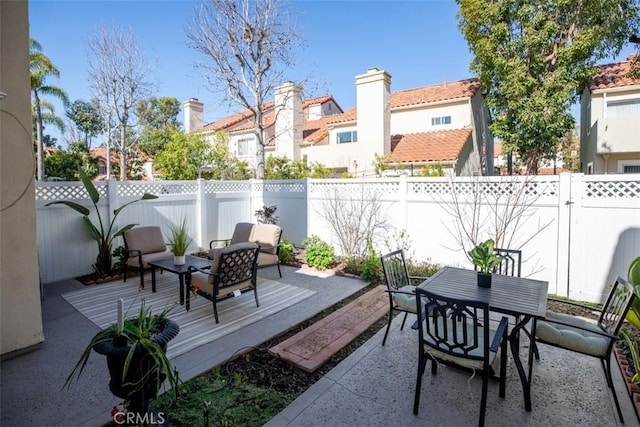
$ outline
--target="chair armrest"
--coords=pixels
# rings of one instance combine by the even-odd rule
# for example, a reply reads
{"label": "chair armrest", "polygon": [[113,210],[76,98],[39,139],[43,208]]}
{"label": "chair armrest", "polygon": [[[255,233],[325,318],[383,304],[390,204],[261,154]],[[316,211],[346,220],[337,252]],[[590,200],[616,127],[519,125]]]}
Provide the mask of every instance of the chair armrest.
{"label": "chair armrest", "polygon": [[135,256],[136,256],[140,257],[142,254],[140,250],[136,249],[131,249],[123,248],[123,249],[129,258],[130,257],[132,252]]}
{"label": "chair armrest", "polygon": [[280,246],[280,244],[275,245],[265,244],[258,244],[259,248],[260,251],[267,250],[271,250],[275,248],[277,252],[279,250]]}
{"label": "chair armrest", "polygon": [[490,351],[497,352],[500,346],[502,340],[505,336],[507,331],[508,324],[508,320],[506,317],[502,317],[497,329],[490,347]]}
{"label": "chair armrest", "polygon": [[231,239],[230,238],[228,239],[215,239],[210,241],[209,244],[209,248],[212,249],[213,247],[213,243],[216,242],[227,242],[227,244],[229,243]]}
{"label": "chair armrest", "polygon": [[580,330],[616,340],[620,339],[620,337],[616,335],[610,334],[604,331],[595,329],[585,328],[570,323],[554,320],[544,319],[540,319],[539,322],[544,322],[548,323],[561,325],[570,327],[574,329]]}
{"label": "chair armrest", "polygon": [[188,268],[188,273],[189,275],[193,272],[195,271],[203,273],[208,275],[210,274],[214,274],[216,273],[211,273],[211,266],[205,267],[206,268],[201,268],[194,266],[190,265]]}

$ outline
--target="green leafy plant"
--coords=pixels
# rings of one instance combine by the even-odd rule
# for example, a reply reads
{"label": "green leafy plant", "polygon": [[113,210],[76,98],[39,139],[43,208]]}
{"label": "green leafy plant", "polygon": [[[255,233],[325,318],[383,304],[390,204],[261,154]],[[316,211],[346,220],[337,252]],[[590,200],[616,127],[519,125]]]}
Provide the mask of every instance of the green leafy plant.
{"label": "green leafy plant", "polygon": [[633,301],[630,309],[626,317],[628,321],[638,328],[640,328],[640,256],[638,256],[629,264],[627,277],[627,281],[634,287],[636,295]]}
{"label": "green leafy plant", "polygon": [[638,340],[633,338],[625,331],[621,331],[620,334],[624,340],[631,356],[635,373],[631,380],[633,384],[640,384],[640,358],[639,345]]}
{"label": "green leafy plant", "polygon": [[325,270],[334,262],[334,249],[329,244],[325,242],[317,235],[313,235],[303,240],[303,245],[305,245],[305,262],[306,264],[319,270]]}
{"label": "green leafy plant", "polygon": [[369,283],[375,280],[381,280],[383,276],[383,272],[380,258],[379,258],[375,252],[371,239],[368,239],[367,244],[367,257],[364,263],[361,275],[361,277],[365,282]]}
{"label": "green leafy plant", "polygon": [[502,262],[502,257],[495,254],[494,251],[495,243],[492,238],[479,244],[468,253],[472,261],[482,273],[488,274],[492,272],[493,268]]}
{"label": "green leafy plant", "polygon": [[187,226],[187,222],[186,218],[182,218],[184,219],[177,225],[170,225],[171,233],[168,240],[168,244],[171,248],[172,253],[176,256],[184,256],[188,248],[192,241],[188,234]]}
{"label": "green leafy plant", "polygon": [[369,283],[376,280],[381,280],[383,276],[383,272],[381,264],[380,259],[368,258],[365,262],[362,269],[361,277],[365,282]]}
{"label": "green leafy plant", "polygon": [[[124,385],[131,386],[129,396],[142,390],[151,379],[156,381],[158,390],[165,376],[172,388],[176,385],[176,378],[169,360],[162,346],[155,341],[154,337],[163,330],[166,324],[166,316],[173,309],[173,305],[167,307],[157,314],[153,314],[151,308],[146,306],[143,298],[136,317],[124,319],[122,325],[114,324],[101,331],[93,337],[83,352],[75,366],[63,385],[63,389],[71,387],[72,383],[79,378],[83,371],[93,350],[105,354],[98,348],[112,343],[112,348],[125,348],[129,344],[121,379]],[[132,366],[135,354],[143,351],[146,359],[151,361],[154,368],[142,373],[138,366]],[[130,379],[129,373],[130,369],[136,369],[131,372],[141,376],[134,383],[124,382]],[[176,325],[172,338],[177,334],[179,330]]]}
{"label": "green leafy plant", "polygon": [[288,263],[293,261],[295,248],[293,244],[289,242],[283,237],[280,242],[279,260],[283,263]]}
{"label": "green leafy plant", "polygon": [[122,236],[124,232],[135,226],[137,224],[129,224],[121,228],[114,232],[113,230],[116,219],[122,210],[126,207],[134,203],[144,200],[156,199],[157,196],[146,193],[139,199],[129,202],[114,210],[112,219],[107,228],[105,230],[105,223],[102,218],[97,205],[100,200],[100,196],[95,186],[83,170],[79,167],[78,172],[87,193],[94,207],[98,221],[97,225],[94,225],[89,217],[91,211],[87,208],[75,202],[69,201],[56,201],[48,203],[44,206],[50,206],[58,204],[62,204],[76,211],[82,215],[84,222],[89,230],[92,239],[96,241],[98,245],[98,253],[95,264],[92,266],[95,274],[101,278],[112,274],[112,246],[113,240],[117,237]]}
{"label": "green leafy plant", "polygon": [[113,265],[112,271],[115,273],[121,274],[124,272],[124,268],[127,256],[123,246],[121,245],[115,248],[112,253],[112,256],[115,261]]}

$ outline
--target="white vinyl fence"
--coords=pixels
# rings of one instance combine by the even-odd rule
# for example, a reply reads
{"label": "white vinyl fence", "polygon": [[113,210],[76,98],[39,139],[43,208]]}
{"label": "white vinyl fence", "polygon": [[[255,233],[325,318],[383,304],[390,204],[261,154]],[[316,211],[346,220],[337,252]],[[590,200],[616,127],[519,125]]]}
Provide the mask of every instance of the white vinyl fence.
{"label": "white vinyl fence", "polygon": [[[601,301],[607,286],[618,274],[626,278],[626,268],[630,261],[640,254],[640,175],[598,175],[562,174],[558,176],[521,177],[428,178],[406,178],[259,181],[172,181],[95,183],[101,195],[99,209],[104,221],[111,221],[113,210],[148,193],[157,195],[158,199],[135,203],[123,209],[116,224],[160,225],[166,234],[170,225],[186,217],[194,242],[192,251],[207,247],[210,240],[230,237],[237,222],[256,222],[255,211],[265,206],[277,205],[276,214],[286,239],[299,246],[307,236],[317,235],[336,248],[336,253],[341,254],[340,236],[351,233],[335,232],[336,217],[352,228],[374,219],[379,222],[372,242],[378,254],[404,246],[409,256],[416,261],[428,260],[443,265],[472,266],[464,255],[470,244],[464,234],[469,231],[480,240],[495,236],[495,229],[501,230],[501,246],[523,250],[522,276],[548,281],[550,293],[588,301]],[[61,183],[39,183],[36,188],[39,264],[43,283],[89,274],[97,252],[96,243],[90,239],[79,213],[60,205],[45,207],[47,203],[56,200],[71,200],[92,208],[81,183],[65,182]]]}

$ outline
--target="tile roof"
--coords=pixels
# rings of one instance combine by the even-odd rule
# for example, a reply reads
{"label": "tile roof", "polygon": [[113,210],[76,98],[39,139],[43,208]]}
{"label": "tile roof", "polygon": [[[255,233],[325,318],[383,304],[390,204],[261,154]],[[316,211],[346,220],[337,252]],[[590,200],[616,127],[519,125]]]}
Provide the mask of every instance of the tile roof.
{"label": "tile roof", "polygon": [[331,120],[327,124],[341,123],[350,122],[355,122],[357,118],[357,111],[356,107],[352,107],[351,109],[343,113],[330,116]]}
{"label": "tile roof", "polygon": [[[477,93],[480,88],[480,83],[478,79],[474,78],[471,78],[453,82],[445,82],[440,84],[394,92],[390,94],[390,108],[393,109],[403,107],[425,105],[431,103],[449,100],[472,98]],[[332,120],[329,124],[337,123],[354,122],[357,120],[357,108],[355,107],[342,114],[333,116]]]}
{"label": "tile roof", "polygon": [[[254,115],[252,111],[247,108],[208,124],[202,130],[209,131],[226,130],[230,132],[240,132],[253,129],[254,125]],[[275,102],[271,101],[263,104],[263,118],[262,120],[263,126],[268,127],[274,123],[275,117]],[[302,105],[303,111],[314,105],[321,104],[332,101],[336,104],[340,111],[342,111],[339,105],[331,95],[323,95],[325,96],[316,97],[304,100]]]}
{"label": "tile roof", "polygon": [[640,85],[640,78],[630,78],[631,63],[638,60],[635,56],[640,54],[632,54],[623,62],[600,65],[598,73],[593,77],[588,86],[590,91],[619,87],[636,85]]}
{"label": "tile roof", "polygon": [[471,78],[453,82],[446,82],[435,85],[399,91],[392,93],[390,97],[390,105],[392,109],[406,106],[421,105],[435,102],[465,98],[472,98],[478,91],[480,87],[480,83],[478,79],[474,78]]}
{"label": "tile roof", "polygon": [[422,162],[455,161],[458,157],[463,147],[471,136],[472,128],[461,129],[442,131],[437,131],[391,136],[392,152],[389,158],[389,162]]}

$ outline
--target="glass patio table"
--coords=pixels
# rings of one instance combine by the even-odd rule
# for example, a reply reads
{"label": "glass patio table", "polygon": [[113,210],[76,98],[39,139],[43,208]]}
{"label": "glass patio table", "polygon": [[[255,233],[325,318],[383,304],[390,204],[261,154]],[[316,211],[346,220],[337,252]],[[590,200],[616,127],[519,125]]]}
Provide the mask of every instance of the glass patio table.
{"label": "glass patio table", "polygon": [[201,268],[205,268],[211,266],[211,260],[195,256],[187,255],[185,258],[185,264],[179,265],[174,264],[174,260],[173,257],[156,261],[150,261],[148,264],[152,267],[151,271],[152,275],[152,292],[156,292],[156,282],[155,269],[165,270],[178,275],[179,279],[179,286],[180,304],[184,306],[185,292],[185,281],[184,279],[188,271],[190,266]]}
{"label": "glass patio table", "polygon": [[[492,274],[492,288],[477,287],[477,271],[468,269],[449,267],[444,267],[435,274],[421,283],[419,287],[427,289],[431,292],[447,297],[488,303],[491,311],[519,317],[521,318],[513,327],[509,334],[509,341],[512,355],[522,383],[526,411],[531,411],[530,380],[525,372],[519,353],[519,340],[520,332],[531,319],[544,319],[546,312],[548,282],[525,278],[496,274]],[[532,352],[534,345],[531,335],[527,333],[530,339],[528,364],[532,364]]]}

